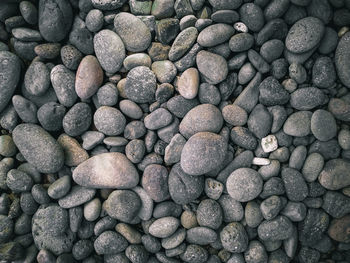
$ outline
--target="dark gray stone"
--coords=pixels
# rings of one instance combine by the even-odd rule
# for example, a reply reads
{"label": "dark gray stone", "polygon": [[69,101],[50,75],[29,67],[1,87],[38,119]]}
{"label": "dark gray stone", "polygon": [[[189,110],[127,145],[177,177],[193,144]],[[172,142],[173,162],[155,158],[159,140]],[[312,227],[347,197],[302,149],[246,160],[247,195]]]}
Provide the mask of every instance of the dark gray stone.
{"label": "dark gray stone", "polygon": [[288,239],[292,234],[293,229],[293,225],[292,223],[287,217],[283,216],[278,216],[271,220],[266,220],[261,223],[258,228],[258,233],[259,237],[263,240],[271,241],[282,240]]}
{"label": "dark gray stone", "polygon": [[220,239],[222,244],[224,248],[230,252],[236,253],[240,253],[246,251],[249,242],[247,233],[243,225],[238,222],[232,222],[224,227],[220,233]]}

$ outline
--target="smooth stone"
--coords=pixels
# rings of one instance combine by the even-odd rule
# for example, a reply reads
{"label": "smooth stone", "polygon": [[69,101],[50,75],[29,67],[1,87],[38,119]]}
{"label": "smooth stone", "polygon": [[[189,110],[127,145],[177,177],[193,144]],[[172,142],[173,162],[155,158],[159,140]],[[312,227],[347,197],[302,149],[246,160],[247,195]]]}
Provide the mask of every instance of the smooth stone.
{"label": "smooth stone", "polygon": [[233,199],[230,195],[226,194],[222,194],[218,200],[218,202],[222,208],[223,212],[223,221],[229,223],[229,222],[238,221],[242,220],[244,216],[244,210],[240,202],[237,201]]}
{"label": "smooth stone", "polygon": [[199,225],[201,226],[208,227],[215,230],[219,228],[222,223],[223,217],[222,209],[220,205],[217,201],[210,199],[205,199],[200,202],[200,203],[197,209],[197,220]]}
{"label": "smooth stone", "polygon": [[284,44],[281,40],[277,39],[273,39],[266,42],[261,46],[260,51],[261,56],[268,62],[270,63],[277,59],[282,55],[284,48]]}
{"label": "smooth stone", "polygon": [[301,201],[305,199],[308,195],[308,188],[306,183],[301,173],[295,169],[291,168],[286,168],[282,169],[281,175],[284,185],[288,199],[292,201]]}
{"label": "smooth stone", "polygon": [[323,104],[325,100],[325,96],[323,92],[319,89],[314,87],[308,87],[306,88],[300,88],[293,92],[290,97],[290,103],[292,107],[296,109],[301,111],[305,110],[309,110],[319,106]]}
{"label": "smooth stone", "polygon": [[247,249],[249,241],[248,239],[248,235],[244,227],[241,223],[237,222],[232,222],[224,227],[220,233],[220,239],[222,244],[224,248],[230,252],[235,253],[241,253],[245,251]]}
{"label": "smooth stone", "polygon": [[36,123],[38,122],[37,117],[37,108],[35,104],[34,103],[19,95],[14,95],[12,98],[12,102],[13,106],[21,120],[24,122],[29,123]]}
{"label": "smooth stone", "polygon": [[301,137],[309,135],[311,131],[311,122],[312,112],[308,111],[297,111],[299,112],[292,113],[285,122],[283,126],[283,131],[288,135],[299,137]]}
{"label": "smooth stone", "polygon": [[74,104],[77,99],[77,94],[75,90],[75,75],[73,72],[63,65],[58,65],[53,68],[52,69],[50,75],[51,83],[52,85],[58,100],[62,105],[66,107],[70,107]]}
{"label": "smooth stone", "polygon": [[207,245],[216,241],[217,237],[217,235],[215,231],[207,227],[196,227],[189,229],[186,233],[186,240],[191,244],[203,245]]}
{"label": "smooth stone", "polygon": [[103,13],[101,10],[95,9],[91,9],[87,14],[85,19],[85,23],[88,30],[92,32],[97,32],[103,27],[104,19]]}
{"label": "smooth stone", "polygon": [[41,36],[48,42],[58,42],[64,39],[67,35],[71,27],[73,18],[73,14],[72,9],[70,3],[61,0],[57,0],[53,2],[46,0],[39,0],[38,17],[38,24]]}
{"label": "smooth stone", "polygon": [[187,246],[185,251],[184,253],[180,255],[180,257],[184,262],[189,263],[203,263],[207,262],[208,256],[208,251],[199,245],[191,244]]}
{"label": "smooth stone", "polygon": [[77,140],[65,134],[62,134],[58,137],[57,142],[62,148],[64,153],[65,159],[65,165],[70,166],[68,167],[77,166],[89,158],[89,154],[87,153],[85,149],[82,148]]}
{"label": "smooth stone", "polygon": [[126,223],[130,223],[134,220],[138,213],[141,208],[141,200],[138,195],[134,192],[130,190],[115,190],[109,195],[107,200],[104,202],[103,207],[109,216],[113,218]]}
{"label": "smooth stone", "polygon": [[290,98],[290,96],[287,90],[280,84],[278,80],[271,76],[266,78],[260,83],[259,88],[260,93],[259,94],[259,102],[265,106],[269,106],[282,105],[288,102]]}
{"label": "smooth stone", "polygon": [[321,185],[325,188],[331,190],[337,190],[341,189],[350,185],[350,178],[349,174],[350,170],[350,163],[343,159],[332,159],[327,162],[319,175],[318,179]]}
{"label": "smooth stone", "polygon": [[208,172],[217,168],[223,162],[226,155],[227,149],[227,143],[222,136],[209,132],[198,132],[189,139],[186,143],[182,151],[181,156],[181,166],[185,173],[192,175],[199,175],[204,174]]}
{"label": "smooth stone", "polygon": [[74,104],[66,114],[63,119],[62,125],[65,132],[66,133],[71,136],[76,136],[80,135],[86,131],[90,126],[92,117],[91,114],[91,109],[89,105],[85,103],[81,102]]}
{"label": "smooth stone", "polygon": [[198,35],[198,30],[194,27],[189,27],[179,33],[175,39],[170,49],[168,54],[169,58],[169,60],[174,61],[178,60],[179,59],[192,47],[196,40]]}
{"label": "smooth stone", "polygon": [[101,10],[114,10],[119,8],[127,1],[125,0],[91,0],[91,2],[89,5],[90,7],[92,3],[93,8],[94,7]]}
{"label": "smooth stone", "polygon": [[315,181],[318,177],[323,168],[324,164],[324,159],[322,155],[318,153],[315,152],[308,155],[308,157],[306,158],[302,168],[302,173],[304,177],[307,182],[311,182]]}
{"label": "smooth stone", "polygon": [[248,128],[239,126],[236,126],[231,130],[230,135],[231,140],[237,145],[244,148],[248,150],[255,150],[258,145],[258,144],[257,140],[253,134]]}
{"label": "smooth stone", "polygon": [[66,45],[62,47],[60,53],[63,64],[69,69],[72,70],[76,70],[78,67],[83,57],[82,53],[75,47],[72,45]]}
{"label": "smooth stone", "polygon": [[344,121],[349,121],[350,119],[350,103],[349,103],[342,99],[336,98],[331,98],[328,105],[328,110],[333,114],[336,119]]}
{"label": "smooth stone", "polygon": [[38,20],[38,11],[35,5],[32,3],[28,1],[21,1],[19,7],[21,14],[26,22],[32,25],[33,25],[37,24]]}
{"label": "smooth stone", "polygon": [[226,60],[221,56],[213,53],[202,50],[197,54],[196,59],[197,66],[199,71],[204,77],[207,83],[215,85],[223,81],[227,76],[228,72],[228,68]]}
{"label": "smooth stone", "polygon": [[328,111],[320,109],[314,112],[311,119],[311,131],[316,138],[317,139],[321,141],[327,141],[331,139],[337,135],[337,127],[335,119],[332,114]]}
{"label": "smooth stone", "polygon": [[7,51],[0,51],[0,112],[6,107],[12,96],[15,90],[19,80],[21,71],[21,66],[19,58],[14,54]]}
{"label": "smooth stone", "polygon": [[3,135],[1,136],[0,137],[0,155],[4,156],[5,157],[10,157],[16,154],[17,150],[15,145],[11,136],[7,135]]}
{"label": "smooth stone", "polygon": [[39,96],[45,93],[48,88],[49,88],[50,84],[50,73],[48,69],[44,63],[37,61],[39,62],[35,62],[31,63],[26,72],[24,80],[25,86],[28,92],[32,95]]}
{"label": "smooth stone", "polygon": [[271,115],[268,111],[266,107],[261,104],[257,104],[254,108],[250,114],[247,122],[248,128],[258,139],[261,139],[269,134],[271,130],[272,122],[272,117]]}
{"label": "smooth stone", "polygon": [[234,126],[241,126],[245,125],[248,119],[248,115],[246,111],[242,108],[237,105],[231,104],[233,105],[228,105],[223,108],[222,111],[222,115],[225,121],[230,124]]}
{"label": "smooth stone", "polygon": [[[257,197],[261,193],[263,185],[262,179],[259,173],[254,170],[250,168],[239,168],[232,173],[228,178],[226,183],[226,187],[227,191],[232,198],[240,202],[245,202],[250,201]],[[245,191],[244,189],[249,189],[249,191]]]}
{"label": "smooth stone", "polygon": [[234,31],[233,27],[227,24],[220,23],[218,24],[212,25],[207,27],[199,33],[197,40],[198,44],[199,44],[204,47],[213,47],[229,40],[234,33]]}
{"label": "smooth stone", "polygon": [[166,238],[170,236],[175,233],[180,224],[179,220],[177,218],[173,217],[164,217],[156,220],[150,225],[149,229],[149,233],[154,236],[160,238]]}
{"label": "smooth stone", "polygon": [[121,235],[120,234],[113,231],[107,230],[99,235],[94,242],[94,248],[96,252],[98,255],[102,255],[117,254],[123,251],[127,248],[128,244],[127,240]]}
{"label": "smooth stone", "polygon": [[236,9],[242,4],[242,0],[209,0],[210,5],[216,9]]}
{"label": "smooth stone", "polygon": [[78,185],[74,185],[76,186],[73,186],[68,194],[58,200],[58,202],[59,206],[66,209],[76,207],[85,203],[91,200],[95,196],[96,190],[87,188]]}
{"label": "smooth stone", "polygon": [[52,136],[38,125],[27,123],[29,124],[21,124],[16,127],[13,132],[13,140],[19,150],[26,160],[31,164],[35,166],[37,170],[43,173],[54,173],[61,169],[64,163],[64,154],[62,149],[60,146]]}
{"label": "smooth stone", "polygon": [[221,113],[216,106],[209,104],[202,104],[195,107],[188,112],[183,118],[180,124],[179,129],[180,133],[186,138],[190,138],[190,137],[199,132],[210,132],[217,133],[221,130],[223,123],[223,119]]}
{"label": "smooth stone", "polygon": [[168,172],[166,168],[164,166],[156,164],[150,164],[144,170],[141,183],[143,188],[152,199],[156,202],[161,202],[169,198],[168,183]]}
{"label": "smooth stone", "polygon": [[197,96],[198,92],[199,84],[200,83],[199,74],[198,70],[195,68],[191,68],[187,69],[183,72],[178,80],[178,93],[186,99],[193,99]]}
{"label": "smooth stone", "polygon": [[324,210],[330,215],[335,218],[339,218],[344,216],[350,212],[350,197],[347,196],[335,191],[327,191],[323,197],[323,201],[322,208]]}
{"label": "smooth stone", "polygon": [[230,50],[233,52],[242,52],[248,50],[253,46],[254,42],[254,38],[251,34],[247,33],[238,33],[231,37],[229,44]]}
{"label": "smooth stone", "polygon": [[144,118],[144,123],[146,128],[152,130],[157,130],[159,129],[167,126],[172,122],[173,118],[172,114],[167,110],[163,108],[160,108],[152,112]]}
{"label": "smooth stone", "polygon": [[97,188],[108,188],[127,189],[135,187],[139,181],[139,176],[137,170],[124,154],[120,153],[112,152],[114,153],[105,153],[94,156],[79,165],[73,172],[73,180],[78,184],[86,187]]}
{"label": "smooth stone", "polygon": [[331,58],[327,57],[319,57],[315,62],[312,69],[312,81],[315,86],[322,88],[329,88],[335,83],[336,77],[336,71]]}
{"label": "smooth stone", "polygon": [[115,16],[114,21],[114,25],[116,32],[122,40],[125,46],[128,51],[137,52],[144,51],[150,46],[151,42],[151,33],[149,29],[145,23],[139,18],[129,13],[124,12],[120,12]]}
{"label": "smooth stone", "polygon": [[126,125],[126,120],[123,114],[117,109],[113,107],[107,106],[102,106],[97,109],[95,113],[93,118],[94,120],[94,124],[97,130],[103,133],[108,136],[115,136],[120,134],[123,133],[124,129]]}
{"label": "smooth stone", "polygon": [[117,34],[110,30],[105,29],[98,32],[94,37],[94,48],[96,56],[101,66],[107,73],[112,74],[118,71],[122,67],[125,56],[125,49],[124,44],[121,38]]}
{"label": "smooth stone", "polygon": [[257,231],[258,231],[259,238],[270,241],[283,240],[288,239],[292,234],[293,229],[293,225],[291,221],[286,217],[281,215],[271,220],[266,220],[262,222],[259,226]]}
{"label": "smooth stone", "polygon": [[71,187],[71,180],[70,176],[66,175],[58,179],[51,184],[47,190],[48,195],[52,198],[54,199],[58,199],[64,197],[69,191]]}
{"label": "smooth stone", "polygon": [[201,176],[193,176],[185,173],[182,169],[180,163],[176,163],[172,168],[169,174],[168,182],[169,186],[169,190],[170,196],[173,201],[178,204],[186,204],[196,199],[200,196],[204,189],[204,178]]}
{"label": "smooth stone", "polygon": [[87,99],[94,95],[103,82],[103,72],[99,62],[94,56],[88,55],[82,59],[77,70],[75,84],[75,89],[78,96],[82,99]]}
{"label": "smooth stone", "polygon": [[324,27],[323,22],[319,19],[315,17],[310,16],[299,20],[291,27],[286,38],[285,43],[287,49],[292,52],[298,54],[306,52],[314,48],[321,40],[323,36],[324,32]]}
{"label": "smooth stone", "polygon": [[347,215],[343,217],[338,219],[333,219],[328,230],[328,233],[331,238],[336,241],[348,244],[350,242],[349,229],[350,219],[350,215]]}
{"label": "smooth stone", "polygon": [[153,102],[156,89],[156,77],[154,73],[147,67],[143,66],[139,66],[130,70],[127,76],[125,86],[125,93],[128,98],[133,101],[137,103]]}
{"label": "smooth stone", "polygon": [[117,104],[118,100],[119,93],[117,88],[114,84],[109,82],[110,83],[107,83],[100,88],[98,90],[96,94],[97,99],[98,103],[102,106],[113,106]]}
{"label": "smooth stone", "polygon": [[264,15],[262,10],[260,6],[254,3],[245,3],[239,8],[240,19],[248,28],[254,32],[258,32],[263,28],[264,24]]}
{"label": "smooth stone", "polygon": [[137,215],[140,219],[145,221],[151,219],[153,211],[153,201],[151,197],[148,194],[142,187],[137,186],[132,189],[132,190],[138,194],[141,201],[141,207]]}
{"label": "smooth stone", "polygon": [[175,77],[177,73],[177,69],[174,64],[170,61],[169,60],[165,60],[163,61],[156,61],[152,63],[152,70],[155,74],[157,78],[160,83],[171,83],[172,81]]}
{"label": "smooth stone", "polygon": [[350,42],[350,34],[349,32],[345,34],[344,34],[338,43],[337,48],[335,52],[335,64],[337,72],[337,74],[340,80],[345,86],[350,87],[350,78],[348,73],[350,69],[350,54],[349,50]]}
{"label": "smooth stone", "polygon": [[33,181],[31,177],[26,173],[22,171],[16,169],[12,169],[7,173],[6,184],[10,190],[11,189],[14,193],[17,193],[29,191],[30,191],[33,185]]}

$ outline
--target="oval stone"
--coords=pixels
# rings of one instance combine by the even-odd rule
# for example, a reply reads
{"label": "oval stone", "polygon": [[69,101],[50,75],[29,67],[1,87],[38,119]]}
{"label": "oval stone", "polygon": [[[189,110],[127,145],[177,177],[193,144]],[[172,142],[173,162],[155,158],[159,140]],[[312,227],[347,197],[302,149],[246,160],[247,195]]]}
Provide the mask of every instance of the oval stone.
{"label": "oval stone", "polygon": [[76,73],[75,88],[77,94],[80,98],[84,100],[89,98],[95,94],[98,89],[102,84],[103,80],[103,72],[99,62],[94,56],[88,55],[82,59]]}
{"label": "oval stone", "polygon": [[20,61],[18,57],[14,54],[10,52],[6,51],[0,51],[0,112],[6,107],[12,96],[18,83],[20,77],[21,67]]}
{"label": "oval stone", "polygon": [[195,68],[189,68],[183,72],[178,80],[178,91],[182,97],[183,96],[186,99],[193,99],[197,96],[198,92],[199,84],[200,82],[198,70]]}
{"label": "oval stone", "polygon": [[350,69],[350,32],[347,32],[347,33],[343,35],[338,44],[335,54],[335,63],[338,76],[340,80],[343,84],[349,88],[350,88],[350,73],[349,75]]}
{"label": "oval stone", "polygon": [[54,173],[61,169],[64,163],[64,155],[63,151],[61,147],[52,136],[38,125],[32,124],[26,123],[28,124],[21,124],[16,127],[13,132],[13,140],[19,150],[26,160],[31,164],[36,167],[39,172],[46,173]]}
{"label": "oval stone", "polygon": [[299,137],[307,136],[310,132],[310,131],[312,112],[308,111],[297,111],[299,112],[292,113],[285,122],[283,126],[283,132],[287,134],[287,135]]}
{"label": "oval stone", "polygon": [[214,85],[219,83],[223,81],[227,76],[228,72],[228,68],[226,60],[221,56],[207,51],[202,50],[198,53],[196,57],[196,61],[198,69],[203,76],[206,82],[207,82]]}
{"label": "oval stone", "polygon": [[114,32],[108,29],[99,31],[94,37],[94,48],[96,56],[102,68],[108,73],[112,74],[116,72],[120,69],[123,64],[123,61],[125,57],[125,49],[124,44],[120,37]]}
{"label": "oval stone", "polygon": [[183,119],[180,124],[179,129],[180,132],[184,137],[189,138],[193,135],[199,132],[209,132],[218,133],[223,125],[223,118],[221,113],[219,109],[215,106],[211,104],[202,104],[195,107],[188,112]]}
{"label": "oval stone", "polygon": [[169,60],[174,61],[178,60],[179,59],[192,47],[196,40],[198,35],[198,30],[194,27],[189,27],[180,32],[174,41],[168,54],[169,58]]}
{"label": "oval stone", "polygon": [[181,167],[185,173],[192,175],[201,175],[215,169],[221,165],[224,160],[226,156],[227,148],[227,143],[225,139],[221,136],[214,133],[208,132],[198,132],[189,139],[185,145],[182,151],[181,156]]}
{"label": "oval stone", "polygon": [[332,159],[326,163],[323,169],[320,174],[318,179],[321,185],[325,188],[331,190],[337,190],[341,189],[350,185],[350,163],[346,161],[343,159]]}
{"label": "oval stone", "polygon": [[115,152],[110,153],[105,153],[94,156],[90,158],[82,163],[74,170],[73,175],[73,180],[78,184],[86,187],[95,188],[103,188],[126,189],[133,188],[138,184],[139,180],[139,174],[134,166],[127,158],[124,154]]}
{"label": "oval stone", "polygon": [[324,93],[320,89],[313,87],[309,87],[305,88],[300,88],[293,92],[290,97],[290,103],[292,107],[298,110],[309,110],[314,108],[323,104],[325,97]]}
{"label": "oval stone", "polygon": [[314,48],[321,40],[323,36],[325,28],[322,21],[320,19],[313,17],[307,17],[297,21],[290,29],[287,35],[285,42],[286,47],[289,51],[297,54],[306,52]]}
{"label": "oval stone", "polygon": [[24,80],[25,86],[27,91],[32,95],[37,95],[35,96],[43,95],[49,87],[50,85],[50,73],[48,69],[44,63],[39,61],[31,63],[26,72]]}
{"label": "oval stone", "polygon": [[145,23],[139,18],[129,13],[123,12],[119,12],[115,17],[114,21],[114,25],[116,32],[120,37],[124,43],[126,48],[128,51],[137,52],[143,51],[147,49],[151,43],[151,33],[149,29]]}
{"label": "oval stone", "polygon": [[261,193],[263,185],[263,180],[259,173],[254,170],[250,168],[239,168],[232,173],[228,178],[226,184],[227,191],[232,198],[240,202],[246,202],[254,199]]}
{"label": "oval stone", "polygon": [[230,39],[230,38],[234,33],[235,29],[234,31],[233,27],[227,24],[219,23],[220,24],[215,24],[207,27],[200,32],[197,39],[198,44],[199,44],[204,47],[212,47],[220,44],[225,42]]}
{"label": "oval stone", "polygon": [[320,109],[314,112],[311,119],[311,130],[314,135],[318,140],[323,141],[327,141],[331,139],[337,135],[337,127],[335,119],[332,114],[328,111]]}

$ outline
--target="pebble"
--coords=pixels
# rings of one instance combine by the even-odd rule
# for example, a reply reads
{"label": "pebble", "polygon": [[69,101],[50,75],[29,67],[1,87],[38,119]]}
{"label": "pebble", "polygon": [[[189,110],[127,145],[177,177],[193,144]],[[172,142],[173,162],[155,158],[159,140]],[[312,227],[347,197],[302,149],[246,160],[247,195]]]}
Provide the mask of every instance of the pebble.
{"label": "pebble", "polygon": [[58,204],[63,208],[72,208],[80,205],[85,203],[89,201],[94,197],[95,193],[95,189],[90,189],[77,185],[72,187],[69,193],[58,200]]}
{"label": "pebble", "polygon": [[72,70],[76,70],[78,67],[83,57],[82,53],[75,47],[71,45],[66,45],[62,47],[60,53],[63,64],[69,69]]}
{"label": "pebble", "polygon": [[20,61],[18,57],[12,53],[8,51],[0,51],[0,106],[0,112],[4,109],[9,101],[10,101],[13,94],[20,78],[21,68]]}
{"label": "pebble", "polygon": [[10,157],[16,154],[17,150],[15,143],[13,141],[11,136],[7,135],[4,135],[0,136],[0,155],[4,156],[5,157]]}
{"label": "pebble", "polygon": [[350,40],[350,34],[349,32],[343,35],[338,43],[335,53],[335,64],[338,77],[345,86],[350,87],[350,78],[349,78],[347,73],[349,70],[350,65],[349,64],[349,60],[350,54],[348,50],[349,50]]}
{"label": "pebble", "polygon": [[244,149],[251,150],[255,150],[256,146],[257,148],[258,143],[255,137],[251,131],[249,131],[249,129],[245,127],[236,126],[231,130],[230,137],[233,142],[237,145],[244,148]]}
{"label": "pebble", "polygon": [[218,229],[222,223],[223,217],[222,209],[218,202],[215,201],[211,199],[206,199],[202,201],[201,201],[197,209],[197,220],[199,225],[202,226],[208,227],[214,229]]}
{"label": "pebble", "polygon": [[191,244],[203,245],[207,245],[216,241],[217,237],[217,235],[215,231],[209,228],[205,227],[196,227],[189,229],[186,233],[186,240]]}
{"label": "pebble", "polygon": [[272,117],[270,113],[268,111],[266,107],[261,104],[257,104],[254,108],[250,114],[247,122],[248,128],[258,139],[261,139],[269,134],[271,129],[272,123]]}
{"label": "pebble", "polygon": [[184,228],[178,228],[175,232],[175,233],[170,236],[166,238],[163,238],[161,242],[161,246],[165,249],[173,249],[177,247],[182,244],[185,239],[187,235],[187,233]]}
{"label": "pebble", "polygon": [[153,102],[156,89],[156,77],[154,73],[148,68],[144,66],[139,66],[130,70],[127,76],[125,86],[125,93],[128,98],[133,101],[137,103]]}
{"label": "pebble", "polygon": [[234,31],[233,27],[227,24],[219,23],[217,24],[211,25],[207,27],[199,33],[197,40],[198,44],[199,44],[204,47],[213,47],[229,40],[234,33]]}
{"label": "pebble", "polygon": [[241,253],[245,251],[246,251],[249,242],[247,233],[242,224],[238,222],[232,222],[224,227],[220,233],[220,239],[222,244],[224,248],[230,252],[235,253]]}
{"label": "pebble", "polygon": [[225,106],[222,110],[222,116],[226,122],[234,126],[244,126],[247,122],[248,118],[248,114],[247,113],[244,109],[237,105],[233,104]]}
{"label": "pebble", "polygon": [[227,143],[224,138],[219,135],[209,132],[199,132],[194,135],[188,140],[183,148],[181,155],[181,167],[185,173],[192,175],[199,175],[204,174],[208,172],[217,168],[224,160],[226,154],[227,148]]}
{"label": "pebble", "polygon": [[264,24],[264,15],[262,10],[260,6],[256,4],[252,3],[245,3],[239,8],[240,19],[248,28],[248,29],[253,31],[254,32],[258,32],[263,28]]}
{"label": "pebble", "polygon": [[239,221],[243,219],[244,215],[244,211],[242,206],[241,203],[233,199],[230,195],[226,194],[222,194],[218,200],[218,202],[220,205],[223,211],[223,221],[226,222]]}
{"label": "pebble", "polygon": [[266,153],[274,151],[278,148],[278,143],[276,137],[273,135],[269,135],[261,139],[261,145],[264,152]]}
{"label": "pebble", "polygon": [[152,63],[152,70],[155,74],[157,78],[157,80],[161,83],[171,83],[172,81],[175,77],[177,73],[177,69],[174,64],[170,61],[169,60],[166,60],[162,61],[156,61]]}
{"label": "pebble", "polygon": [[323,141],[327,141],[331,139],[336,136],[337,132],[337,128],[335,119],[331,113],[325,110],[320,109],[314,112],[311,119],[311,130],[314,135],[318,140]]}
{"label": "pebble", "polygon": [[12,169],[7,173],[6,184],[10,190],[11,189],[14,192],[18,193],[23,192],[30,191],[33,185],[33,181],[31,177],[26,173],[22,171],[16,169]]}
{"label": "pebble", "polygon": [[343,159],[332,159],[325,163],[325,165],[323,169],[319,175],[318,179],[321,185],[325,188],[329,190],[337,190],[341,189],[350,185],[350,181],[348,178],[350,163]]}
{"label": "pebble", "polygon": [[349,233],[348,232],[348,228],[350,220],[350,216],[348,215],[338,219],[333,219],[329,227],[328,233],[329,235],[332,239],[337,241],[340,242],[348,243],[350,239]]}
{"label": "pebble", "polygon": [[148,115],[144,118],[144,123],[146,128],[152,130],[157,130],[161,128],[163,128],[167,126],[172,122],[173,118],[172,114],[167,110],[163,108],[159,108]]}
{"label": "pebble", "polygon": [[156,220],[150,225],[149,232],[151,235],[160,238],[166,238],[170,236],[175,233],[175,232],[179,226],[180,223],[178,219],[174,217],[164,217]]}
{"label": "pebble", "polygon": [[223,119],[221,114],[217,107],[213,105],[209,104],[203,104],[195,107],[189,111],[187,113],[183,118],[180,124],[179,129],[180,133],[186,138],[189,138],[199,132],[208,132],[217,133],[221,130],[223,123]]}
{"label": "pebble", "polygon": [[288,135],[300,137],[306,136],[310,134],[311,130],[311,122],[312,112],[308,111],[299,111],[290,115],[283,125],[283,131]]}
{"label": "pebble", "polygon": [[196,40],[198,35],[198,30],[194,27],[189,27],[180,32],[175,39],[170,49],[168,54],[169,58],[169,60],[174,61],[178,60],[192,47]]}
{"label": "pebble", "polygon": [[75,90],[78,96],[82,99],[87,99],[94,95],[99,87],[100,87],[103,81],[103,72],[99,62],[94,56],[89,55],[83,58],[78,67],[76,75],[75,86]]}
{"label": "pebble", "polygon": [[[94,37],[94,49],[97,58],[102,68],[108,73],[112,74],[117,72],[121,67],[123,63],[125,56],[125,49],[124,44],[121,38],[117,34],[110,30],[102,30],[97,33]],[[89,14],[92,12],[90,10]]]}
{"label": "pebble", "polygon": [[58,179],[54,182],[48,187],[47,192],[50,197],[54,199],[59,199],[65,196],[69,191],[71,187],[71,180],[70,176],[66,175]]}
{"label": "pebble", "polygon": [[293,225],[291,221],[286,217],[282,215],[280,215],[271,220],[266,220],[261,223],[258,228],[258,234],[261,239],[270,241],[283,240],[287,239],[292,235]]}
{"label": "pebble", "polygon": [[321,20],[315,17],[310,16],[299,20],[291,27],[286,38],[285,43],[287,49],[291,52],[298,54],[306,52],[314,48],[321,40],[323,36],[324,32],[324,26]]}
{"label": "pebble", "polygon": [[13,132],[13,140],[15,144],[21,153],[27,161],[31,164],[35,166],[38,171],[46,173],[53,173],[58,171],[63,166],[64,160],[64,154],[62,149],[53,137],[47,132],[38,125],[27,123],[29,124],[21,124],[16,127]]}
{"label": "pebble", "polygon": [[186,204],[198,198],[202,193],[204,189],[204,178],[201,176],[196,176],[190,175],[184,172],[181,167],[180,163],[176,163],[172,168],[169,174],[168,182],[169,188],[169,192],[170,196],[175,203],[180,204]]}
{"label": "pebble", "polygon": [[254,43],[254,38],[251,34],[247,33],[238,33],[231,37],[229,44],[230,50],[233,52],[241,52],[249,50],[253,45]]}
{"label": "pebble", "polygon": [[90,127],[92,116],[91,107],[87,104],[82,102],[78,102],[80,103],[77,103],[72,107],[70,109],[66,114],[63,119],[63,128],[65,132],[66,133],[71,136],[75,136],[80,135],[86,131]]}
{"label": "pebble", "polygon": [[130,190],[115,190],[109,195],[107,200],[103,203],[103,208],[107,213],[111,217],[125,223],[130,223],[134,220],[138,213],[141,207],[141,200],[138,195],[134,192]]}
{"label": "pebble", "polygon": [[321,90],[314,87],[309,87],[307,88],[300,88],[293,92],[290,97],[290,103],[292,107],[296,109],[301,111],[304,110],[309,110],[321,105],[322,105],[325,99],[325,95],[324,94]]}
{"label": "pebble", "polygon": [[93,118],[94,120],[94,124],[98,131],[102,132],[103,133],[108,136],[115,136],[121,134],[124,130],[126,124],[126,120],[123,114],[117,109],[112,107],[106,106],[102,106],[97,109],[95,113]]}
{"label": "pebble", "polygon": [[349,197],[335,191],[327,191],[323,197],[323,201],[322,208],[330,215],[335,218],[339,218],[344,216],[348,213],[350,208],[349,203]]}
{"label": "pebble", "polygon": [[205,181],[205,186],[204,190],[207,196],[212,199],[215,200],[219,199],[223,191],[224,187],[222,183],[213,179],[209,178],[208,177]]}
{"label": "pebble", "polygon": [[156,202],[161,202],[169,198],[168,183],[168,172],[166,168],[166,167],[156,164],[149,164],[145,169],[143,173],[142,180],[142,186],[150,197]]}
{"label": "pebble", "polygon": [[196,57],[196,61],[199,72],[201,73],[206,81],[207,82],[214,85],[219,83],[223,81],[227,76],[228,72],[228,68],[226,60],[221,56],[213,53],[202,50],[197,53]]}
{"label": "pebble", "polygon": [[332,58],[326,57],[319,57],[315,62],[312,69],[312,81],[314,85],[320,88],[330,88],[334,83],[336,79],[336,73],[335,68],[331,59]]}
{"label": "pebble", "polygon": [[207,250],[202,247],[198,245],[192,244],[191,244],[187,246],[185,251],[184,253],[180,255],[180,257],[184,262],[191,263],[202,263],[207,262],[208,257],[208,253]]}
{"label": "pebble", "polygon": [[104,153],[92,157],[87,160],[79,165],[73,172],[73,180],[80,185],[87,187],[96,188],[110,188],[125,189],[132,188],[137,185],[139,181],[139,177],[138,173],[132,163],[128,160],[124,154],[120,153]]}
{"label": "pebble", "polygon": [[179,79],[177,84],[178,86],[178,93],[186,99],[193,99],[197,96],[199,87],[199,73],[197,69],[195,68],[189,68],[182,73]]}
{"label": "pebble", "polygon": [[287,217],[292,221],[295,222],[299,222],[303,220],[306,216],[307,211],[307,207],[302,202],[298,202],[288,201],[288,202],[284,208],[281,212],[281,214]]}
{"label": "pebble", "polygon": [[121,252],[125,250],[128,245],[128,243],[124,237],[117,233],[113,231],[106,231],[102,233],[101,233],[94,242],[94,248],[97,254],[101,255],[106,254],[116,254]]}
{"label": "pebble", "polygon": [[288,102],[290,98],[290,96],[287,90],[280,84],[278,80],[271,76],[266,78],[260,83],[259,88],[260,93],[259,94],[259,102],[265,106],[269,106],[282,105]]}
{"label": "pebble", "polygon": [[37,24],[38,20],[38,11],[34,4],[28,1],[21,1],[19,7],[21,14],[26,22],[32,25],[33,25]]}
{"label": "pebble", "polygon": [[65,165],[72,166],[77,166],[81,163],[88,159],[89,157],[88,153],[81,147],[78,141],[71,137],[65,134],[61,134],[58,138],[57,141],[58,143],[62,148],[64,152],[65,160]]}

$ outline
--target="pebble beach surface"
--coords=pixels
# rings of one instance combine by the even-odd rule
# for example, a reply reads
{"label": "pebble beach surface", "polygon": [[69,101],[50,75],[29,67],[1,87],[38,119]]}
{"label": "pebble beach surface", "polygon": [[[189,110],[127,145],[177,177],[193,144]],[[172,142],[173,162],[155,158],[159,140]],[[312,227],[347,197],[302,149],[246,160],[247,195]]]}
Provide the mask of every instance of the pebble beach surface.
{"label": "pebble beach surface", "polygon": [[0,262],[76,263],[278,263],[345,263],[350,261],[350,0],[1,0],[0,5]]}

